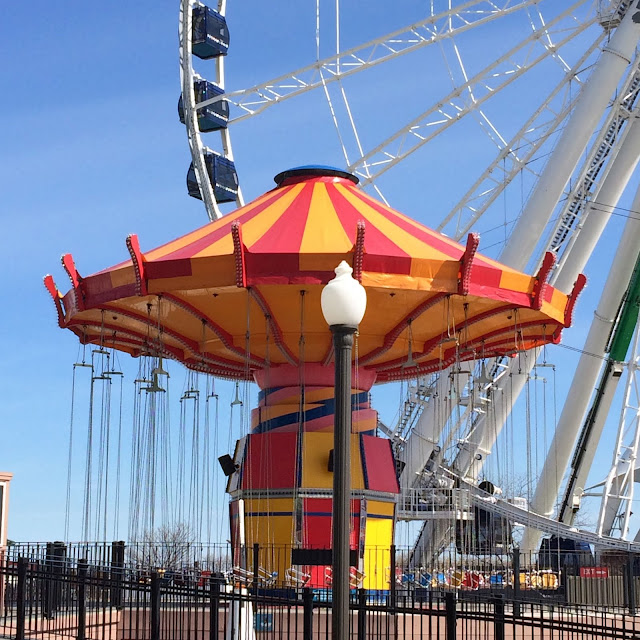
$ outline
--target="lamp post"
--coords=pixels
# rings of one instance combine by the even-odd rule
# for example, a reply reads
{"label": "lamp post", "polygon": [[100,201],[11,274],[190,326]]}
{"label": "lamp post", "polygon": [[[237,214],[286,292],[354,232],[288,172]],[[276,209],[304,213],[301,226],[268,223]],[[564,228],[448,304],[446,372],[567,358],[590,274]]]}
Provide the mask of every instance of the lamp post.
{"label": "lamp post", "polygon": [[351,396],[351,356],[354,335],[366,309],[366,292],[360,283],[352,277],[352,268],[343,260],[335,270],[336,277],[328,283],[322,291],[321,300],[322,312],[333,334],[335,369],[335,398],[332,521],[332,640],[347,640],[349,636],[350,550],[350,513],[351,491],[350,462],[350,440],[352,419]]}

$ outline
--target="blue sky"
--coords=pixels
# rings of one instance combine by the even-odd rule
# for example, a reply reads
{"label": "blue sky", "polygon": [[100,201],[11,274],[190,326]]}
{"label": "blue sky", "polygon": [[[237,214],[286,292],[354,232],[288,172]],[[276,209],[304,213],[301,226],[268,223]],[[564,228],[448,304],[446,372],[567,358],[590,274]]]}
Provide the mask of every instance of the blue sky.
{"label": "blue sky", "polygon": [[[72,365],[79,351],[75,336],[58,328],[54,309],[41,278],[51,272],[62,290],[69,288],[59,262],[61,253],[72,252],[81,275],[90,273],[127,258],[126,234],[137,232],[143,252],[207,222],[201,203],[186,196],[185,177],[190,160],[185,133],[176,116],[179,83],[177,35],[178,5],[176,1],[123,3],[53,3],[37,0],[28,4],[14,3],[3,11],[0,78],[4,99],[0,104],[0,183],[6,307],[0,323],[3,363],[0,372],[0,469],[14,472],[9,536],[18,540],[51,540],[63,534]],[[247,201],[272,187],[272,176],[287,167],[312,163],[344,165],[325,100],[317,92],[282,105],[231,130],[240,179]],[[313,62],[315,55],[315,2],[264,3],[257,0],[229,0],[230,52],[227,61],[227,88],[237,89]],[[427,224],[436,225],[495,152],[473,120],[443,140],[429,146],[383,177],[379,184],[393,206]],[[422,57],[407,57],[345,84],[366,148],[421,111],[421,104],[439,94],[446,95],[448,81],[439,50]],[[422,0],[404,0],[389,12],[389,3],[343,1],[342,44],[347,47],[417,20],[428,4]],[[611,253],[626,218],[614,216],[602,247],[589,264],[590,287],[579,303],[575,329],[565,334],[566,344],[581,346]],[[528,104],[548,91],[550,79],[542,72],[489,109],[506,133],[514,131]],[[509,19],[481,35],[471,34],[459,43],[469,70],[479,69],[494,55],[487,42],[514,42],[520,35],[523,23]],[[505,196],[481,230],[515,218],[529,188],[525,183]],[[382,417],[391,423],[400,402],[397,389],[387,387],[373,395]],[[331,2],[323,10],[322,55],[334,51]],[[479,245],[498,255],[503,230],[487,232]],[[569,368],[576,354],[557,349],[550,356]],[[176,372],[172,383],[178,395],[184,373]],[[226,407],[219,420],[226,427],[230,420]],[[122,363],[135,373],[136,363]],[[558,384],[560,396],[568,374]],[[221,396],[232,391],[221,385]]]}

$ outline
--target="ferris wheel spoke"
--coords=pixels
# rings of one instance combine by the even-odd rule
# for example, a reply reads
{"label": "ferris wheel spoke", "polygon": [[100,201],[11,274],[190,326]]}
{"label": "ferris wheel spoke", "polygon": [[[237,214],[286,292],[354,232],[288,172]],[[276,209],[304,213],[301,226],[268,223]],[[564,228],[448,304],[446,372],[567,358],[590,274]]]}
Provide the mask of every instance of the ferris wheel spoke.
{"label": "ferris wheel spoke", "polygon": [[532,161],[546,141],[560,127],[570,113],[573,103],[569,87],[585,63],[599,47],[605,36],[601,34],[585,51],[567,75],[565,75],[513,137],[504,145],[491,163],[436,228],[440,231],[444,231],[452,220],[456,222],[455,230],[450,234],[456,239],[463,238],[502,193],[504,189],[523,170],[535,173],[532,165]]}
{"label": "ferris wheel spoke", "polygon": [[[541,35],[554,25],[559,25],[565,18],[569,17],[582,2],[578,2],[558,16],[542,30],[534,32],[504,55],[477,74],[467,82],[457,88],[350,166],[349,170],[363,178],[363,185],[367,184],[376,176],[384,173],[467,115],[478,109],[486,102],[551,55],[550,49],[544,49],[542,53],[532,58],[533,47]],[[566,45],[596,22],[598,18],[593,18],[578,24],[558,42],[557,47]],[[471,88],[476,98],[471,104],[465,97]],[[370,177],[365,176],[364,167],[370,171]]]}
{"label": "ferris wheel spoke", "polygon": [[[535,4],[540,0],[504,0],[500,2],[484,0],[470,0],[458,6],[450,8],[436,15],[432,15],[403,29],[395,31],[363,44],[249,88],[226,93],[223,99],[219,96],[200,102],[196,105],[198,109],[224,99],[244,113],[234,118],[230,122],[237,122],[260,113],[270,106],[319,87],[326,83],[331,83],[404,55],[525,9]],[[572,8],[585,4],[588,0],[579,0]]]}

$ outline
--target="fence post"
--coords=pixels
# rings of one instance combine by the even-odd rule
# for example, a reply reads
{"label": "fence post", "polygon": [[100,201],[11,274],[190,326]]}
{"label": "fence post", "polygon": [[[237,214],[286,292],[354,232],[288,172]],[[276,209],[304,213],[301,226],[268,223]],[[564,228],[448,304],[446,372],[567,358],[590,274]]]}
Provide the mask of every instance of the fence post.
{"label": "fence post", "polygon": [[210,630],[209,636],[211,640],[218,640],[219,626],[219,615],[220,593],[220,588],[219,577],[212,575],[210,579],[210,618],[209,622]]}
{"label": "fence post", "polygon": [[24,640],[25,628],[25,604],[26,588],[27,566],[27,559],[21,556],[18,558],[17,575],[16,611],[16,640]]}
{"label": "fence post", "polygon": [[111,574],[110,605],[118,610],[123,609],[123,579],[125,552],[125,541],[113,541],[111,551]]}
{"label": "fence post", "polygon": [[77,632],[77,640],[85,640],[86,636],[86,584],[88,569],[88,562],[84,559],[80,559],[78,562],[78,609]]}
{"label": "fence post", "polygon": [[61,578],[65,564],[66,552],[66,546],[63,542],[57,541],[46,543],[46,556],[44,570],[47,576],[43,583],[42,602],[43,616],[46,618],[53,618],[60,605],[61,595]]}
{"label": "fence post", "polygon": [[366,593],[364,589],[358,589],[358,611],[357,634],[357,640],[366,640]]}
{"label": "fence post", "polygon": [[151,603],[150,624],[150,640],[160,640],[160,579],[158,573],[154,571],[151,576],[151,590],[150,597]]}
{"label": "fence post", "polygon": [[513,593],[514,595],[513,612],[514,617],[520,617],[521,613],[520,600],[521,596],[520,585],[520,550],[514,547],[512,559],[513,581]]}
{"label": "fence post", "polygon": [[504,640],[505,636],[505,626],[504,603],[502,596],[496,596],[493,598],[494,616],[494,640]]}
{"label": "fence post", "polygon": [[635,616],[637,611],[636,602],[635,575],[634,577],[635,554],[630,553],[628,565],[625,568],[626,586],[629,614]]}
{"label": "fence post", "polygon": [[306,587],[303,590],[303,640],[312,640],[313,630],[313,594],[310,588]]}
{"label": "fence post", "polygon": [[395,614],[396,602],[396,547],[393,543],[390,548],[390,570],[391,574],[390,579],[390,584],[391,606]]}
{"label": "fence post", "polygon": [[456,594],[448,591],[445,595],[446,627],[446,640],[456,640]]}

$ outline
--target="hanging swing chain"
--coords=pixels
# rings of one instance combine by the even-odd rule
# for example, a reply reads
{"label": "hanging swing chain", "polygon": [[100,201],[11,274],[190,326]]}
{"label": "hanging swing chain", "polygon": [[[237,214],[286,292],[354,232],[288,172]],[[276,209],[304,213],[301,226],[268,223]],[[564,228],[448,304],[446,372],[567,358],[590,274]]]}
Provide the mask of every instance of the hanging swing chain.
{"label": "hanging swing chain", "polygon": [[299,437],[302,437],[302,433],[304,429],[305,386],[305,300],[306,290],[300,290],[300,326],[299,349],[299,433]]}

